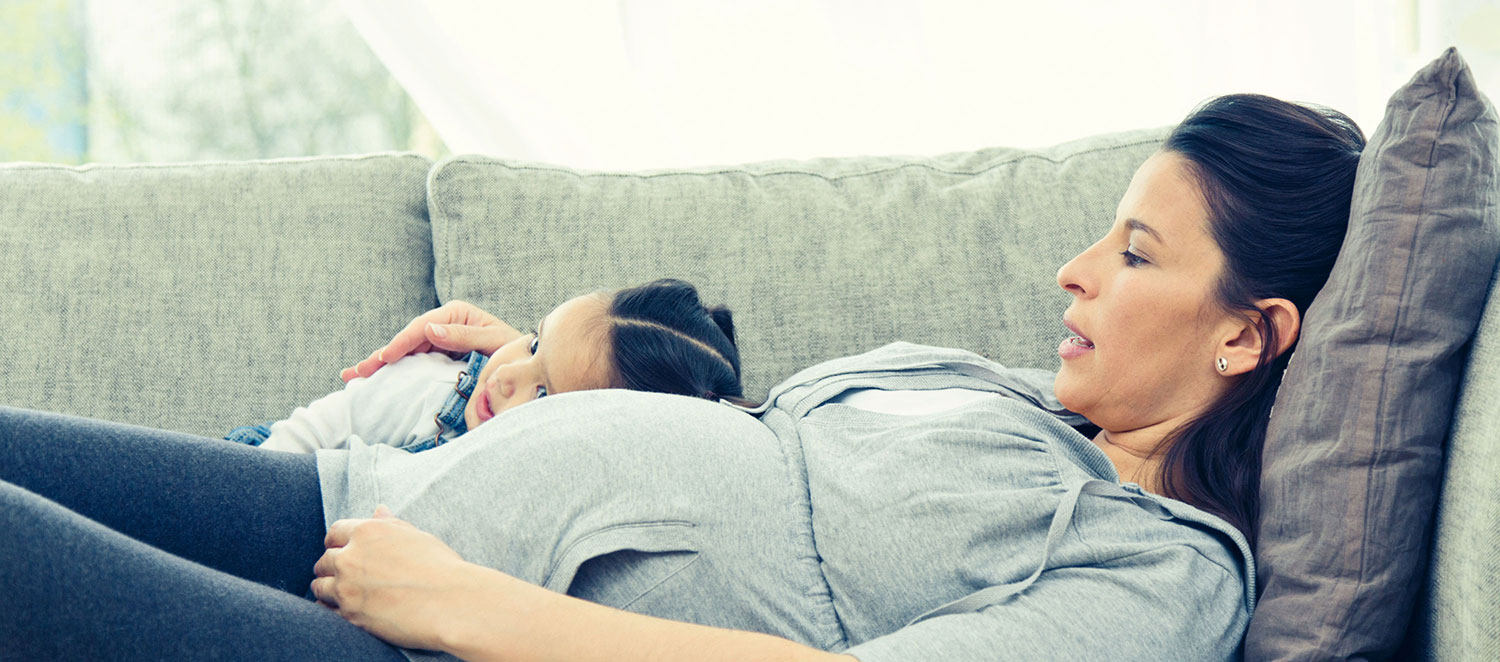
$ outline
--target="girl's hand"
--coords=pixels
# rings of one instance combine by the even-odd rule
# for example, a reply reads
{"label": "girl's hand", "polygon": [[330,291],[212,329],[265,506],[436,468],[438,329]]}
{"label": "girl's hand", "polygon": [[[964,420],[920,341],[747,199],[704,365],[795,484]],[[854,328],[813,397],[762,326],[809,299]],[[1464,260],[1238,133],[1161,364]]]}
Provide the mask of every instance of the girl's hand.
{"label": "girl's hand", "polygon": [[494,577],[479,578],[475,575],[500,574],[468,563],[439,539],[392,515],[383,504],[377,508],[372,519],[344,519],[331,525],[325,538],[326,551],[314,567],[316,578],[310,587],[320,603],[337,611],[342,617],[382,639],[402,647],[441,650],[444,644],[441,629],[452,624],[455,609],[462,609],[469,590]]}
{"label": "girl's hand", "polygon": [[342,370],[340,374],[341,379],[346,382],[356,377],[369,377],[385,365],[411,354],[436,350],[442,350],[458,358],[473,350],[488,355],[523,334],[501,320],[469,303],[455,300],[415,318],[384,346],[353,366]]}

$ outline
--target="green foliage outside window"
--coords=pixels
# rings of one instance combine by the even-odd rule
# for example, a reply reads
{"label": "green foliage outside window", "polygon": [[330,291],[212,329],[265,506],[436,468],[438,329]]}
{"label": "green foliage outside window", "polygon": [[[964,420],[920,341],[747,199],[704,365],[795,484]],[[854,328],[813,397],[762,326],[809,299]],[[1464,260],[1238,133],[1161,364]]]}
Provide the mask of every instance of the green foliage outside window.
{"label": "green foliage outside window", "polygon": [[334,3],[311,0],[137,0],[130,2],[67,0],[3,0],[0,11],[0,161],[103,162],[227,160],[409,150],[440,158],[448,153],[412,102],[365,44]]}

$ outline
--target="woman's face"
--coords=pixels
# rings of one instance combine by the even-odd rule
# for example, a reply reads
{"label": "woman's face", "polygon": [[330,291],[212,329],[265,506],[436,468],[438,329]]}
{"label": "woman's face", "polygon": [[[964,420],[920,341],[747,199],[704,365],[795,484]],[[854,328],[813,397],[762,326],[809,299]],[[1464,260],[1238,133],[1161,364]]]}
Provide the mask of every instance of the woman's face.
{"label": "woman's face", "polygon": [[1218,347],[1236,327],[1236,320],[1214,304],[1215,287],[1226,260],[1209,233],[1207,206],[1183,156],[1161,151],[1144,163],[1136,172],[1117,209],[1115,224],[1104,237],[1063,266],[1057,274],[1058,284],[1074,297],[1063,319],[1073,333],[1083,337],[1066,339],[1058,349],[1063,362],[1055,383],[1055,392],[1062,404],[1108,431],[1128,431],[1189,417],[1207,407],[1225,386],[1214,366]]}
{"label": "woman's face", "polygon": [[603,295],[590,294],[574,298],[557,307],[539,322],[535,333],[522,335],[494,352],[483,369],[465,408],[464,417],[470,430],[503,411],[546,395],[574,391],[608,388],[613,374],[603,331],[607,302]]}

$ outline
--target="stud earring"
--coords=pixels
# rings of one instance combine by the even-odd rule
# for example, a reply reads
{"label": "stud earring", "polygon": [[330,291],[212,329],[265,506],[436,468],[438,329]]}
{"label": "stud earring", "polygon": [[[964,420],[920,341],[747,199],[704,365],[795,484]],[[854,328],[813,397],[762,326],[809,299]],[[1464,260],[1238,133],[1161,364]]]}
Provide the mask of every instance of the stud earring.
{"label": "stud earring", "polygon": [[1227,359],[1221,356],[1217,358],[1216,364],[1218,371],[1223,372],[1227,370],[1228,364]]}

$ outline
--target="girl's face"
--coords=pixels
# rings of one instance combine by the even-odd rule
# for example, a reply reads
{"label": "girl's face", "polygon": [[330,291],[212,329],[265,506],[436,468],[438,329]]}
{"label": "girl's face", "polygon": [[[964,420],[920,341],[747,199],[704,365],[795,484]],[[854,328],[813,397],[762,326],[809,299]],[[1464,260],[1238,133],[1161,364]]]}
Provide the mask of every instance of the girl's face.
{"label": "girl's face", "polygon": [[1108,234],[1062,267],[1056,280],[1074,299],[1063,320],[1080,339],[1066,339],[1058,349],[1063,360],[1053,388],[1061,403],[1107,431],[1127,431],[1188,418],[1207,407],[1226,385],[1214,366],[1221,344],[1237,333],[1238,321],[1215,304],[1215,287],[1226,260],[1209,233],[1208,208],[1183,156],[1161,151],[1139,167],[1117,209],[1117,220]]}
{"label": "girl's face", "polygon": [[608,302],[604,295],[590,294],[574,298],[557,307],[539,322],[535,333],[522,335],[494,352],[481,372],[464,412],[466,423],[471,430],[503,411],[546,395],[573,391],[609,388],[613,374],[612,363],[606,341],[604,319]]}

